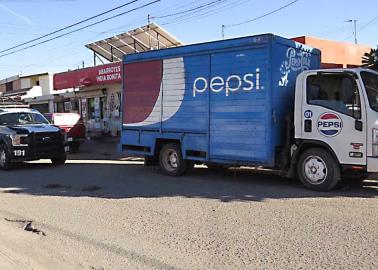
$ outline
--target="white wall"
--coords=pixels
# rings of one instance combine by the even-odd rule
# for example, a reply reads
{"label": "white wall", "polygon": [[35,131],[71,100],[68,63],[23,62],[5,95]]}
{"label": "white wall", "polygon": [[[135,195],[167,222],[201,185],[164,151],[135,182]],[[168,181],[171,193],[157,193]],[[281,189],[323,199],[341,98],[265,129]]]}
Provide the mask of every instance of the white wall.
{"label": "white wall", "polygon": [[44,76],[40,76],[39,79],[40,86],[42,87],[42,95],[48,95],[50,94],[52,90],[50,82],[50,75],[42,75]]}
{"label": "white wall", "polygon": [[31,86],[31,82],[30,78],[21,78],[21,89],[30,88]]}

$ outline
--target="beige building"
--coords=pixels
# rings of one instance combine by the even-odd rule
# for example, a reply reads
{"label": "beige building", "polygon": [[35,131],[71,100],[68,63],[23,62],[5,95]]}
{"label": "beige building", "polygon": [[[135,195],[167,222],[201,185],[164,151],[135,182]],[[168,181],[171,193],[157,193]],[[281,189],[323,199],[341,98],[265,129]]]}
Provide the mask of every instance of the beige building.
{"label": "beige building", "polygon": [[18,75],[7,78],[0,81],[0,91],[4,97],[9,97],[19,101],[23,101],[30,105],[33,108],[38,109],[41,113],[52,112],[54,111],[53,102],[54,96],[52,95],[53,83],[53,76],[48,73],[39,73],[41,74],[23,75]]}

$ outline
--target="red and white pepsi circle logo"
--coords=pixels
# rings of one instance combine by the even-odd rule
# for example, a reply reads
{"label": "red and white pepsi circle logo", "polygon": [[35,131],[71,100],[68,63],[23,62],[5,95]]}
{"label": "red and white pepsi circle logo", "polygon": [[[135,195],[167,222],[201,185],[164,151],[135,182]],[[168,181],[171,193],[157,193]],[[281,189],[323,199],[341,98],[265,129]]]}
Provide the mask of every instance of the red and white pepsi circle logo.
{"label": "red and white pepsi circle logo", "polygon": [[341,132],[343,124],[341,119],[337,114],[333,113],[323,113],[319,118],[317,122],[318,131],[323,135],[328,137],[332,137],[337,135]]}

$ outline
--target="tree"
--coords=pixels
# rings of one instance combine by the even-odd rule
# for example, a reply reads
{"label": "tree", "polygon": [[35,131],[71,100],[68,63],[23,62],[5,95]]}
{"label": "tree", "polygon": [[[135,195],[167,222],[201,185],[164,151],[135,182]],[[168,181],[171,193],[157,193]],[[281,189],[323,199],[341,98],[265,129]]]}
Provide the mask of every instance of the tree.
{"label": "tree", "polygon": [[364,67],[367,67],[376,70],[378,70],[378,50],[376,49],[370,49],[372,50],[368,53],[365,53],[362,58],[362,63]]}

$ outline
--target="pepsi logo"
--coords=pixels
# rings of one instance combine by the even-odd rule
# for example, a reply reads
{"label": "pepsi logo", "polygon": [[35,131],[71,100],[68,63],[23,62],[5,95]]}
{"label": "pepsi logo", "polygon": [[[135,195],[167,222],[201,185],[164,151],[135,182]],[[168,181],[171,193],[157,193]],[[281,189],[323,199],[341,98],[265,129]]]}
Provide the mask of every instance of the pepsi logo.
{"label": "pepsi logo", "polygon": [[323,113],[319,118],[317,122],[318,131],[323,135],[329,137],[333,137],[337,135],[341,132],[343,125],[341,118],[336,114],[332,113]]}

